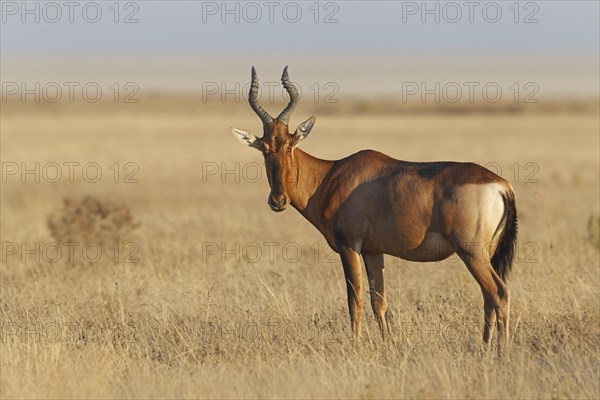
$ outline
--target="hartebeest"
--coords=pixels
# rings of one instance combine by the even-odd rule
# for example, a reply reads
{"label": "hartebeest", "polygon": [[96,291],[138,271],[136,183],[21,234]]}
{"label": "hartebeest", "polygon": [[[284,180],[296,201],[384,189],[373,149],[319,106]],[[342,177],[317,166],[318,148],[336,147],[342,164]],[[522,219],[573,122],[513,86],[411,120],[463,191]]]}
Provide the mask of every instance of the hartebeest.
{"label": "hartebeest", "polygon": [[490,171],[474,163],[448,162],[408,162],[397,160],[374,150],[363,150],[337,161],[320,160],[299,149],[298,144],[308,136],[315,123],[314,116],[300,124],[294,133],[289,132],[288,121],[299,100],[298,91],[290,81],[286,67],[283,72],[282,83],[290,97],[289,103],[277,118],[273,118],[257,102],[259,82],[253,67],[249,103],[264,125],[261,139],[248,132],[232,128],[233,133],[241,142],[262,152],[271,191],[267,202],[273,211],[282,211],[290,204],[321,232],[329,244],[341,257],[346,281],[349,311],[354,337],[359,335],[363,309],[363,291],[360,255],[364,260],[370,287],[371,303],[384,340],[388,333],[386,316],[387,306],[384,285],[384,254],[421,262],[439,261],[457,253],[481,287],[484,301],[484,322],[483,339],[488,349],[495,322],[499,332],[498,351],[502,355],[507,346],[509,319],[509,292],[506,282],[512,264],[517,232],[517,214],[513,190],[508,182]]}

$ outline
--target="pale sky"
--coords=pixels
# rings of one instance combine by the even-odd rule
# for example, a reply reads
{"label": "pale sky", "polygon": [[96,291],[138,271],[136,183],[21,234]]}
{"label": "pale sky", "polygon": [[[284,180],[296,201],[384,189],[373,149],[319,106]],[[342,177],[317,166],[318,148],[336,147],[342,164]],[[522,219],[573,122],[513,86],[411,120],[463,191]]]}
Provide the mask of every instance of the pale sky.
{"label": "pale sky", "polygon": [[492,77],[512,72],[525,80],[536,76],[558,86],[597,93],[598,57],[600,42],[599,19],[599,1],[485,1],[429,2],[355,1],[315,2],[261,1],[253,2],[151,1],[119,2],[116,7],[114,1],[75,2],[69,7],[66,2],[8,1],[2,0],[1,50],[2,79],[33,79],[50,75],[111,74],[122,80],[132,76],[154,86],[182,86],[190,80],[198,82],[197,72],[218,80],[246,79],[247,72],[253,64],[270,74],[280,70],[286,64],[303,68],[303,73],[313,79],[327,79],[335,74],[349,74],[359,80],[373,75],[381,80],[381,90],[385,89],[385,76],[393,77],[395,71],[412,72],[414,76],[430,71],[429,79],[459,74],[465,79],[491,71]]}

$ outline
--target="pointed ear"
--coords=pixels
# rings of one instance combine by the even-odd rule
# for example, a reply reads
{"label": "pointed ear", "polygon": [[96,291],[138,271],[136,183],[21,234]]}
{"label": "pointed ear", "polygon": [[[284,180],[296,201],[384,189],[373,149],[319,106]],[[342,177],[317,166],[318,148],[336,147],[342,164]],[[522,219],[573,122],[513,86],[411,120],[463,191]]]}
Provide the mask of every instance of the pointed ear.
{"label": "pointed ear", "polygon": [[315,117],[311,116],[309,119],[300,124],[293,135],[293,145],[296,146],[303,140],[308,136],[315,123]]}
{"label": "pointed ear", "polygon": [[231,128],[231,130],[234,135],[241,143],[251,147],[258,148],[258,141],[256,137],[252,134],[246,131],[234,128]]}

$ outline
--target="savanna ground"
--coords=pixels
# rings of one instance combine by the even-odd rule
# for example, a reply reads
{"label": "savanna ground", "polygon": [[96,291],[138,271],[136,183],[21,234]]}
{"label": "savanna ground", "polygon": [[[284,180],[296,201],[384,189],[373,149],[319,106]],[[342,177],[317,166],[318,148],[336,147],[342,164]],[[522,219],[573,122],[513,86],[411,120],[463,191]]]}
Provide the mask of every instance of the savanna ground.
{"label": "savanna ground", "polygon": [[[376,113],[367,105],[346,113],[323,112],[305,105],[296,110],[290,122],[295,126],[314,112],[318,122],[303,148],[317,157],[335,159],[368,147],[405,160],[471,160],[490,167],[514,185],[519,213],[519,247],[510,284],[512,290],[510,356],[506,361],[481,350],[482,302],[481,290],[458,259],[420,265],[388,257],[386,271],[392,340],[382,345],[367,297],[362,339],[351,343],[342,268],[317,231],[293,209],[276,215],[267,206],[268,185],[263,172],[256,182],[256,166],[262,166],[261,154],[239,144],[229,132],[230,125],[260,134],[260,123],[247,105],[201,104],[200,99],[144,98],[137,105],[4,105],[1,118],[3,171],[1,221],[2,234],[0,392],[1,398],[193,398],[415,398],[600,398],[600,306],[599,249],[589,238],[588,219],[599,212],[599,117],[597,107],[585,109],[562,107],[526,112],[489,113],[474,109],[455,113],[432,110]],[[69,262],[64,244],[57,261],[48,219],[61,211],[63,199],[85,197],[126,205],[138,226],[112,250],[105,250],[98,262]],[[82,179],[82,165],[96,161],[103,175],[97,184]],[[7,174],[14,164],[32,169],[40,162],[40,183],[33,175]],[[55,175],[51,162],[61,164],[63,176],[57,183],[46,182]],[[78,162],[71,183],[64,162]],[[86,242],[74,248],[77,258]],[[85,178],[95,178],[91,168]]]}

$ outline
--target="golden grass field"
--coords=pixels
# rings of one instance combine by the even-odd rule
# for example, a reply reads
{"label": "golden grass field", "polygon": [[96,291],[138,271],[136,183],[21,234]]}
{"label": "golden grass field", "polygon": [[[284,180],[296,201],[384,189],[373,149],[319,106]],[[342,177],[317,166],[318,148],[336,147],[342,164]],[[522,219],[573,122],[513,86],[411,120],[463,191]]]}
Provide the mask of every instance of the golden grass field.
{"label": "golden grass field", "polygon": [[[468,160],[487,165],[514,185],[519,213],[519,247],[510,283],[512,302],[509,358],[501,360],[482,350],[483,301],[479,287],[461,262],[453,258],[438,263],[418,264],[387,257],[387,282],[392,339],[383,345],[367,299],[362,339],[354,344],[351,339],[342,267],[318,232],[293,209],[275,214],[267,206],[268,185],[264,174],[255,182],[256,166],[262,164],[261,154],[238,143],[229,131],[232,126],[261,133],[260,122],[246,104],[198,104],[199,100],[152,97],[133,105],[4,106],[1,118],[3,173],[9,165],[44,166],[69,162],[98,163],[103,174],[99,183],[86,182],[76,167],[74,181],[69,183],[66,166],[58,183],[34,182],[35,176],[3,175],[1,202],[2,253],[0,307],[2,330],[0,360],[0,397],[5,398],[583,398],[600,398],[600,252],[588,238],[588,218],[599,213],[599,109],[570,107],[524,112],[451,112],[377,113],[367,107],[359,112],[321,112],[313,105],[300,105],[290,120],[294,127],[314,112],[318,122],[302,148],[317,157],[336,159],[368,147],[402,160]],[[118,263],[107,253],[96,263],[67,263],[64,256],[55,263],[48,254],[24,254],[20,251],[55,242],[47,226],[48,215],[59,211],[64,198],[84,196],[126,204],[139,226],[128,240],[135,244],[137,262],[125,262],[125,243],[119,243]],[[137,165],[136,183],[123,182]],[[114,183],[114,163],[121,172]],[[21,247],[15,255],[10,243]]]}

